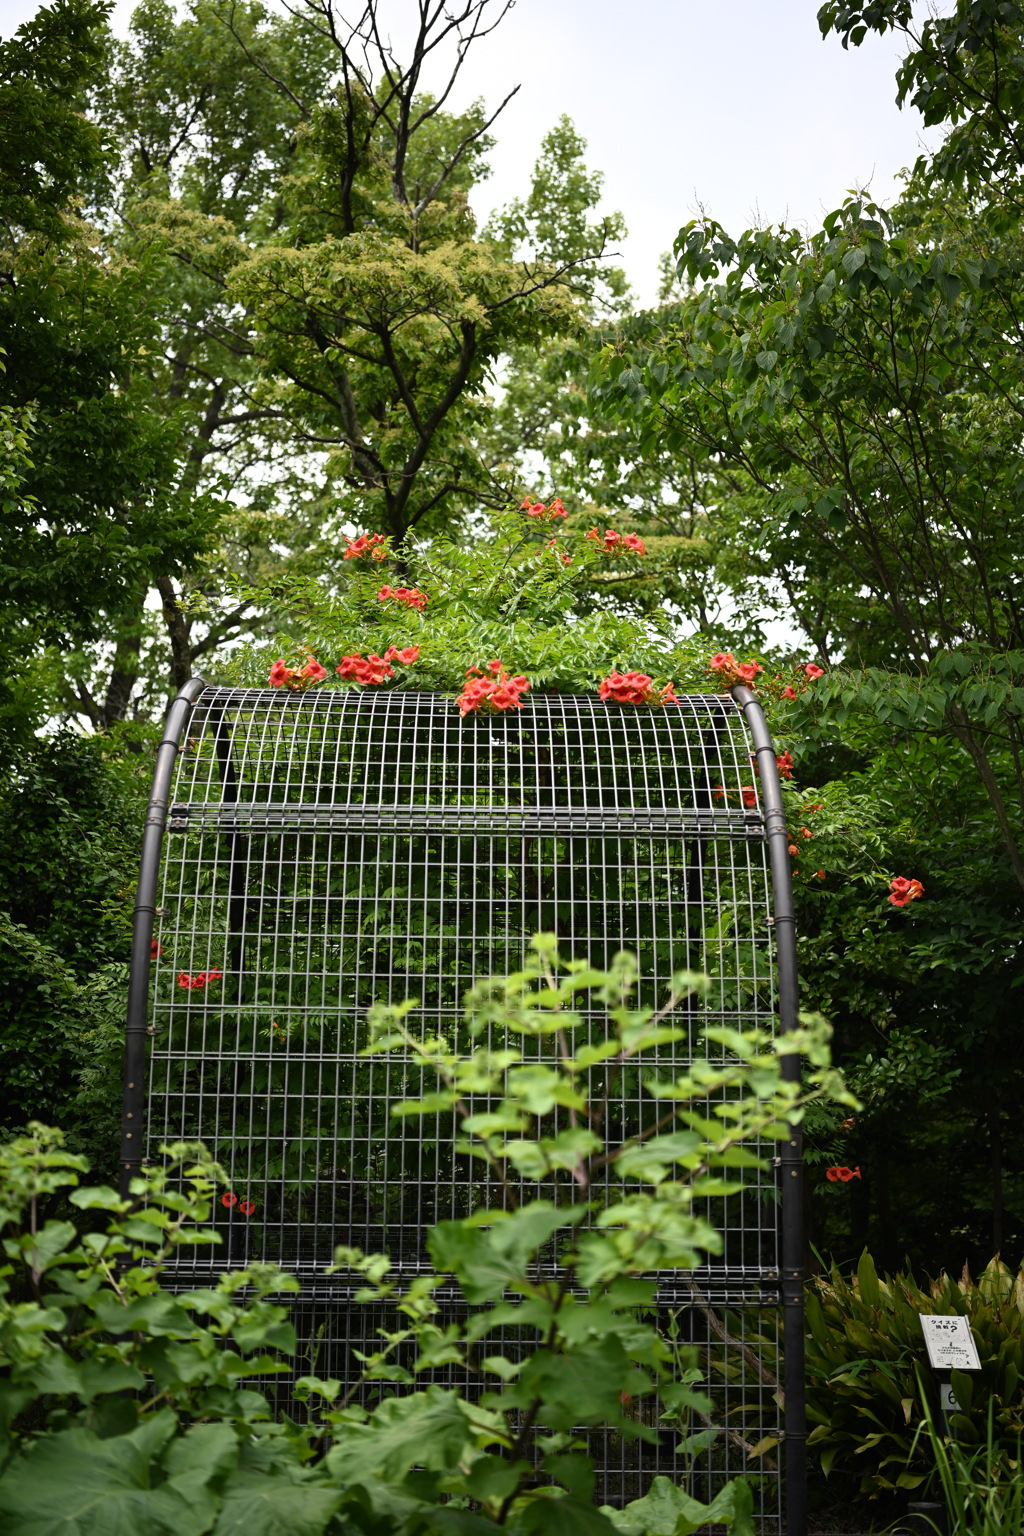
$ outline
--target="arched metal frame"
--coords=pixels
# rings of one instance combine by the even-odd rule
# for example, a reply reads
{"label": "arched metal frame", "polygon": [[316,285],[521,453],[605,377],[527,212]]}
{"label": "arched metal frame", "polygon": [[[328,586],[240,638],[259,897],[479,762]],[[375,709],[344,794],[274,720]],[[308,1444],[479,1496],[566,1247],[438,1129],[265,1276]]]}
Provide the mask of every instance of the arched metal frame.
{"label": "arched metal frame", "polygon": [[[295,808],[304,793],[285,790],[283,800],[256,808],[259,792],[244,780],[255,771],[247,759],[239,765],[237,743],[239,709],[263,707],[251,703],[269,695],[255,691],[210,690],[201,679],[194,679],[172,703],[158,752],[152,792],[144,830],[138,894],[134,922],[126,1040],[126,1064],[121,1169],[123,1189],[146,1156],[147,1046],[160,1007],[152,1000],[152,958],[158,913],[157,894],[167,824],[181,832],[201,830],[218,839],[220,874],[219,898],[225,937],[244,934],[253,907],[251,841],[280,835],[284,826],[302,821],[302,835],[309,837],[318,825],[326,832],[341,835],[338,804]],[[692,902],[694,890],[707,875],[705,865],[711,848],[714,875],[714,837],[759,838],[769,854],[772,915],[766,918],[774,935],[773,960],[779,1027],[784,1031],[794,1028],[797,1017],[797,985],[795,929],[788,843],[776,757],[761,706],[750,689],[738,685],[732,691],[733,700],[746,725],[757,766],[758,806],[743,813],[728,808],[740,787],[734,773],[729,793],[716,794],[715,772],[726,778],[721,751],[722,731],[733,732],[722,711],[729,702],[720,696],[697,696],[683,701],[680,715],[689,709],[690,728],[703,743],[695,760],[687,760],[692,781],[689,809],[682,815],[680,805],[658,804],[654,788],[640,795],[643,804],[608,809],[604,804],[604,775],[599,765],[576,767],[576,791],[540,792],[536,787],[545,776],[538,771],[530,804],[525,769],[521,774],[522,811],[504,808],[503,829],[522,841],[531,828],[537,836],[579,838],[624,837],[626,819],[630,822],[632,838],[652,840],[687,838],[686,900]],[[778,1150],[778,1258],[766,1260],[757,1242],[733,1249],[735,1258],[754,1250],[757,1263],[748,1267],[740,1263],[734,1274],[719,1274],[716,1292],[707,1276],[674,1293],[670,1283],[659,1289],[659,1296],[707,1316],[722,1352],[735,1346],[746,1359],[752,1347],[741,1338],[747,1307],[755,1293],[763,1298],[752,1305],[764,1307],[764,1289],[773,1287],[781,1300],[785,1322],[784,1383],[785,1520],[786,1536],[804,1536],[806,1525],[806,1431],[804,1411],[803,1314],[803,1183],[800,1138],[796,1132]],[[219,803],[213,806],[188,798],[172,812],[171,791],[177,765],[179,795],[183,783],[181,755],[204,750],[189,739],[189,728],[203,730],[211,742],[206,757],[211,783],[216,772]],[[643,724],[655,717],[655,712],[624,710],[611,706],[619,720],[634,719],[636,741],[630,745],[629,726],[623,725],[612,756],[626,740],[631,772],[646,782],[647,772],[641,761],[644,752],[666,751],[663,727]],[[451,836],[458,821],[457,807],[436,806],[433,820],[409,791],[407,829],[441,826],[440,836]],[[482,729],[480,721],[459,722],[449,701],[434,701],[452,718],[452,729],[463,736]],[[296,718],[318,696],[270,696],[276,706],[287,704]],[[365,822],[371,836],[387,836],[395,818],[386,815]],[[373,704],[407,701],[406,708],[430,696],[380,695]],[[582,798],[597,798],[590,810],[568,802],[580,796],[578,784],[590,784]],[[539,722],[545,709],[544,696],[531,701],[530,717]],[[242,940],[238,940],[235,956],[239,973],[235,1002],[241,999]],[[600,740],[592,736],[579,753],[601,756]],[[228,1261],[240,1259],[234,1231],[228,1231]],[[470,784],[463,784],[460,767],[456,797],[475,799]],[[786,1075],[799,1077],[799,1057],[786,1057]],[[422,739],[428,760],[437,743],[429,732]],[[759,1292],[748,1291],[754,1269],[759,1268]],[[202,726],[193,725],[194,710],[202,699]],[[759,1324],[751,1330],[755,1352],[762,1337]],[[172,984],[177,961],[164,969],[168,986]],[[481,827],[481,805],[473,805],[474,826]],[[361,697],[335,691],[329,696],[335,701]],[[348,801],[340,808],[342,820],[351,808],[351,775]],[[494,847],[494,827],[484,838],[484,847]],[[739,772],[738,746],[732,741],[735,773]],[[187,1123],[174,1127],[183,1135],[194,1134]],[[443,743],[456,739],[444,724]],[[310,1294],[322,1295],[310,1274]],[[662,721],[670,719],[671,710],[656,712]],[[752,1390],[744,1365],[740,1379]],[[326,1305],[345,1305],[336,1294]],[[586,702],[595,719],[599,718],[592,701]],[[731,1357],[722,1356],[726,1375]],[[693,1301],[697,1286],[704,1287],[699,1298]],[[439,1212],[422,1212],[429,1221]],[[231,979],[231,960],[223,968]],[[164,1015],[175,1005],[164,1003]],[[712,760],[719,766],[709,775]],[[654,1470],[671,1470],[663,1463]],[[371,772],[379,765],[368,761]],[[301,845],[296,832],[295,849]]]}

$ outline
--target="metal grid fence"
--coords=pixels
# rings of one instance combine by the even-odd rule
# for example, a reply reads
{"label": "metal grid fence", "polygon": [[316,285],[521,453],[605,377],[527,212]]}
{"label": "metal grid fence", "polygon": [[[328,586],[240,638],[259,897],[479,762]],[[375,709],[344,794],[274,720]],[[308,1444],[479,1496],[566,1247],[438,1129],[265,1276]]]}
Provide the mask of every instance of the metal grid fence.
{"label": "metal grid fence", "polygon": [[[707,1023],[772,1026],[776,1012],[774,925],[763,818],[744,717],[730,697],[695,695],[662,710],[637,710],[570,695],[533,696],[519,713],[461,719],[450,700],[426,693],[201,689],[178,752],[156,909],[145,1148],[181,1138],[202,1138],[226,1168],[239,1204],[219,1213],[228,1245],[191,1267],[273,1259],[301,1277],[302,1370],[348,1379],[382,1322],[322,1274],[338,1243],[390,1254],[399,1280],[425,1268],[424,1233],[434,1223],[501,1200],[484,1166],[456,1156],[453,1117],[395,1118],[390,1107],[435,1086],[407,1056],[363,1057],[368,1006],[418,997],[423,1028],[461,1042],[463,993],[477,979],[518,969],[530,934],[554,930],[566,953],[604,969],[622,947],[638,954],[643,1002],[662,1002],[674,971],[706,971],[713,990],[689,1011],[690,1040],[663,1047],[654,1067],[689,1060]],[[690,1475],[697,1493],[742,1470],[755,1484],[762,1530],[780,1529],[779,1476],[771,1451],[756,1449],[781,1437],[777,1303],[781,1268],[775,1170],[750,1176],[743,1192],[712,1211],[724,1248],[706,1270],[657,1277],[664,1326],[699,1347],[721,1434]],[[599,1451],[600,1496],[615,1503],[637,1496],[655,1471],[680,1472],[669,1443],[629,1447],[607,1435]],[[656,1111],[635,1070],[621,1074],[610,1119],[629,1135]],[[213,972],[219,980],[190,989],[180,979]]]}

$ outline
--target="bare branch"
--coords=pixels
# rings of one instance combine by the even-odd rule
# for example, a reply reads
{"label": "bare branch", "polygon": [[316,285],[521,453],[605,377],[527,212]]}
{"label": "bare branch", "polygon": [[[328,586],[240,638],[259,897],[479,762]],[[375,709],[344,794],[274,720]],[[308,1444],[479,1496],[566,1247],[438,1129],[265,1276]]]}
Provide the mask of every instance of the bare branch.
{"label": "bare branch", "polygon": [[[467,149],[486,132],[513,97],[521,89],[521,85],[516,85],[481,127],[462,141],[453,156],[413,210],[414,217],[420,217],[441,187],[462,159]],[[422,122],[428,114],[418,121]]]}
{"label": "bare branch", "polygon": [[307,121],[310,114],[308,108],[286,83],[273,73],[263,61],[252,53],[234,25],[235,6],[232,2],[228,20],[215,11],[214,15],[227,29],[235,39],[249,63],[291,100],[303,118]]}

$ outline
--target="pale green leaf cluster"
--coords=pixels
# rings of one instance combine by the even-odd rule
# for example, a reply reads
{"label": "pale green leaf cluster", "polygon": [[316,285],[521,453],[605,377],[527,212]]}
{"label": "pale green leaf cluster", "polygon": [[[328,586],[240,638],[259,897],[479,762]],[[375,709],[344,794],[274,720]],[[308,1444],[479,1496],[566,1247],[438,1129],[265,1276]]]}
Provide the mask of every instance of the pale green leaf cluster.
{"label": "pale green leaf cluster", "polygon": [[[109,1189],[79,1186],[86,1160],[65,1152],[59,1133],[38,1126],[0,1149],[4,1267],[0,1274],[0,1512],[10,1536],[117,1530],[343,1536],[489,1531],[684,1536],[710,1520],[752,1536],[750,1489],[735,1482],[706,1507],[662,1477],[625,1510],[595,1509],[588,1428],[611,1429],[629,1443],[675,1430],[689,1450],[703,1444],[710,1406],[689,1348],[656,1324],[651,1269],[696,1267],[720,1247],[715,1227],[693,1202],[725,1199],[812,1102],[824,1096],[852,1102],[829,1063],[827,1026],[812,1015],[783,1043],[761,1031],[707,1030],[707,1055],[666,1069],[664,1051],[688,1038],[679,1010],[705,993],[705,979],[682,972],[660,1010],[635,1006],[636,964],[621,954],[606,972],[560,959],[553,935],[539,935],[520,973],[480,981],[465,998],[472,1047],[464,1054],[417,1026],[414,1003],[372,1010],[365,1052],[401,1052],[429,1070],[437,1090],[396,1113],[453,1112],[462,1150],[487,1162],[502,1202],[437,1226],[428,1236],[433,1269],[399,1291],[385,1257],[339,1248],[333,1272],[353,1280],[354,1302],[394,1313],[372,1353],[359,1355],[363,1382],[378,1382],[386,1395],[370,1411],[337,1381],[301,1376],[293,1388],[309,1419],[274,1421],[254,1379],[286,1371],[297,1345],[283,1300],[298,1282],[270,1266],[254,1264],[201,1290],[163,1288],[176,1253],[220,1240],[209,1219],[223,1174],[199,1145],[166,1146],[162,1166],[145,1168],[125,1199]],[[609,1094],[620,1071],[639,1069],[654,1117],[617,1143],[608,1127]],[[468,1307],[460,1322],[443,1315],[435,1292],[453,1278]],[[480,1384],[465,1396],[429,1378],[450,1367]],[[783,1067],[793,1051],[808,1063],[804,1088]],[[544,1045],[543,1059],[529,1059],[530,1043]]]}

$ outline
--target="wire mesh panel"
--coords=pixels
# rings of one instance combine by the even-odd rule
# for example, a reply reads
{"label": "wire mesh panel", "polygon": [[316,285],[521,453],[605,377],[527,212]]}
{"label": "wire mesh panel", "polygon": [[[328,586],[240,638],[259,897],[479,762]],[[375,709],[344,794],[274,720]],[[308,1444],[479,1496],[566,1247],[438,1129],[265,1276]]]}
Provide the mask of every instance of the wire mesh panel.
{"label": "wire mesh panel", "polygon": [[[712,992],[689,1010],[689,1040],[661,1047],[644,1069],[690,1060],[708,1023],[772,1026],[775,1010],[773,922],[761,811],[743,717],[730,697],[692,696],[657,711],[609,705],[589,697],[535,695],[520,712],[462,719],[449,699],[425,693],[206,689],[198,696],[177,763],[158,899],[148,1087],[148,1150],[180,1138],[202,1138],[228,1171],[237,1204],[221,1212],[231,1263],[273,1259],[302,1278],[303,1371],[345,1378],[356,1368],[352,1350],[371,1348],[378,1320],[322,1275],[338,1244],[389,1253],[400,1278],[426,1267],[424,1235],[432,1223],[503,1201],[485,1166],[457,1156],[452,1112],[425,1119],[394,1117],[391,1107],[437,1086],[410,1056],[366,1057],[368,1007],[418,998],[417,1027],[464,1044],[463,994],[478,979],[519,969],[530,934],[555,931],[565,954],[605,969],[621,948],[639,957],[641,1003],[663,1003],[675,971],[706,971]],[[775,1307],[780,1270],[775,1176],[766,1171],[711,1214],[725,1241],[713,1264],[685,1279],[664,1275],[657,1297],[666,1327],[699,1348],[722,1433],[692,1474],[706,1489],[741,1470],[756,1481],[764,1530],[778,1522],[778,1476],[764,1442],[780,1435]],[[602,1445],[603,1497],[615,1503],[637,1495],[653,1471],[679,1472],[669,1445]],[[616,1078],[608,1139],[635,1134],[658,1112],[634,1067]],[[515,1043],[525,1053],[551,1050],[543,1039]],[[205,1262],[222,1269],[223,1248]]]}

